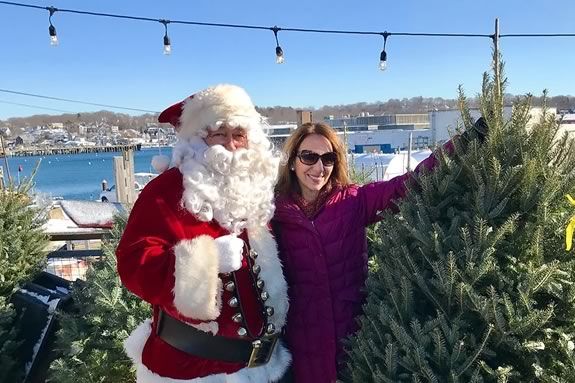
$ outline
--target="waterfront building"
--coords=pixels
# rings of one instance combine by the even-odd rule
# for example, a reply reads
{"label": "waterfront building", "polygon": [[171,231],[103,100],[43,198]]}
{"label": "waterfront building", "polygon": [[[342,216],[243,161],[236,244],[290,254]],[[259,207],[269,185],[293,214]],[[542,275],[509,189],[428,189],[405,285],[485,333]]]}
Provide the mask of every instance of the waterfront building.
{"label": "waterfront building", "polygon": [[338,133],[343,135],[349,151],[355,153],[394,153],[408,148],[411,136],[413,149],[426,149],[430,144],[429,116],[425,113],[372,115],[366,113],[362,113],[353,117],[347,116],[336,118],[330,116],[324,119],[326,123],[332,126]]}
{"label": "waterfront building", "polygon": [[337,131],[343,132],[345,129],[347,132],[362,131],[393,130],[421,130],[429,128],[429,117],[427,113],[411,114],[397,114],[371,115],[367,113],[362,113],[358,116],[352,117],[347,116],[336,118],[332,116],[327,116],[324,120]]}

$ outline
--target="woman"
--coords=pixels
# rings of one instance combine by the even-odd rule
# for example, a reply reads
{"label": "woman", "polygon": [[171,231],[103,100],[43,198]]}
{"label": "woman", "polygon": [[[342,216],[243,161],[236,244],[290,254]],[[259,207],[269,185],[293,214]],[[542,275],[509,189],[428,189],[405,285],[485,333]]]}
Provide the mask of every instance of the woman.
{"label": "woman", "polygon": [[[276,209],[273,224],[287,281],[290,304],[286,330],[286,339],[292,355],[294,381],[298,383],[335,382],[343,353],[343,346],[341,341],[357,329],[355,318],[360,314],[365,295],[363,289],[367,274],[367,250],[366,227],[380,219],[379,211],[394,207],[393,201],[402,198],[406,192],[405,183],[412,173],[396,177],[388,181],[370,183],[363,186],[351,184],[348,174],[345,148],[334,130],[324,123],[305,123],[289,137],[283,149],[288,159],[286,165],[281,168],[276,193]],[[416,172],[423,168],[430,169],[435,166],[436,158],[432,155],[416,167]],[[480,118],[480,129],[474,127],[478,137],[484,137],[486,126]],[[447,152],[452,152],[453,146],[450,141],[444,148]],[[472,138],[467,131],[463,136],[465,142]]]}

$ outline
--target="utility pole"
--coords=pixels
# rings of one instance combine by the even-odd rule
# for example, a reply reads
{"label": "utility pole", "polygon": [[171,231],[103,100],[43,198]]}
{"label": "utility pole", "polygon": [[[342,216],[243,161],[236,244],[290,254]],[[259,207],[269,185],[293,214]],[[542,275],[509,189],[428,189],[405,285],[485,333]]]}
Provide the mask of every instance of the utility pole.
{"label": "utility pole", "polygon": [[407,169],[408,173],[409,171],[413,170],[411,164],[412,147],[413,137],[413,132],[409,132],[408,149],[407,165]]}
{"label": "utility pole", "polygon": [[344,123],[343,129],[344,127],[344,142],[346,153],[346,155],[349,151],[348,141],[347,132],[347,123],[344,119],[343,125]]}
{"label": "utility pole", "polygon": [[493,36],[494,48],[494,71],[497,96],[498,99],[501,100],[500,77],[499,49],[499,20],[497,17],[495,20],[495,32]]}

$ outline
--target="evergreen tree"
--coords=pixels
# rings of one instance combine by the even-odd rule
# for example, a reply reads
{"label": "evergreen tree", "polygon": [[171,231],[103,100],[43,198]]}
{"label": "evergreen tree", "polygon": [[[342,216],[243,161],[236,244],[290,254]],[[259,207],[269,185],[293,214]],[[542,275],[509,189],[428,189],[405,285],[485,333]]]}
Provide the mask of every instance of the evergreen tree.
{"label": "evergreen tree", "polygon": [[0,382],[17,382],[21,380],[24,372],[24,363],[15,358],[20,342],[19,338],[22,330],[18,326],[18,316],[13,307],[9,302],[12,295],[18,288],[31,279],[46,266],[46,253],[45,249],[49,240],[41,228],[46,219],[45,210],[33,204],[28,194],[33,184],[32,177],[19,185],[9,184],[6,189],[0,189]]}
{"label": "evergreen tree", "polygon": [[19,364],[14,356],[17,351],[20,344],[18,337],[18,333],[16,325],[16,313],[12,305],[7,304],[6,297],[0,297],[0,382],[17,382],[21,380],[24,372],[24,366]]}
{"label": "evergreen tree", "polygon": [[[380,242],[377,239],[380,222],[374,224],[367,227],[366,234],[370,246],[368,248],[368,260],[369,268],[376,270],[378,264],[375,258],[381,249],[377,246]],[[348,170],[351,181],[355,184],[362,185],[371,182],[374,171],[373,169],[359,171],[354,165],[352,156],[348,165]]]}
{"label": "evergreen tree", "polygon": [[[575,193],[575,141],[565,136],[557,137],[558,122],[553,114],[545,111],[539,120],[530,125],[530,96],[516,101],[510,118],[504,119],[502,98],[505,82],[498,83],[485,74],[479,108],[490,129],[485,143],[457,141],[454,155],[440,155],[440,164],[433,172],[422,174],[411,182],[408,194],[399,205],[399,214],[386,214],[375,239],[377,267],[372,269],[367,285],[369,295],[360,330],[348,343],[349,358],[343,381],[367,382],[575,382],[575,253],[565,251],[565,228],[573,212],[564,195]],[[460,100],[465,128],[470,130],[473,124],[461,89]]]}
{"label": "evergreen tree", "polygon": [[137,325],[151,316],[150,306],[124,288],[119,279],[116,269],[115,249],[126,223],[126,217],[116,217],[111,238],[103,243],[103,257],[99,262],[95,262],[87,274],[85,283],[77,284],[73,287],[72,294],[76,312],[60,314],[61,329],[57,334],[57,347],[62,356],[50,365],[50,381],[60,383],[76,383],[81,382],[116,383],[136,381],[131,361],[123,351],[123,342]]}

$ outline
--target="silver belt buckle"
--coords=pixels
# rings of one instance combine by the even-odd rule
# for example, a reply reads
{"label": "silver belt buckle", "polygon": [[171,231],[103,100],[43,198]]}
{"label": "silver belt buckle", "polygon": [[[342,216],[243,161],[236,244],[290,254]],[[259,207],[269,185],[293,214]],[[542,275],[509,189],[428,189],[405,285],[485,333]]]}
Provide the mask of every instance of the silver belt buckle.
{"label": "silver belt buckle", "polygon": [[269,361],[273,353],[277,343],[279,337],[276,334],[275,336],[254,340],[252,343],[252,351],[247,366],[249,368],[253,367],[257,367],[265,364]]}

